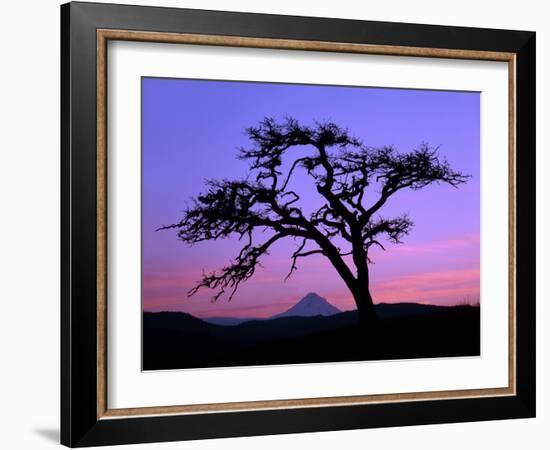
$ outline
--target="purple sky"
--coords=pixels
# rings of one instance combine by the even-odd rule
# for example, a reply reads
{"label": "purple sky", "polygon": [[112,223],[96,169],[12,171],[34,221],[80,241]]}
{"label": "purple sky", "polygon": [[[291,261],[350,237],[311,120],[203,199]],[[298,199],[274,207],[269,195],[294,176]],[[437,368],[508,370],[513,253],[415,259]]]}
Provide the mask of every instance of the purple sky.
{"label": "purple sky", "polygon": [[[203,273],[218,269],[227,264],[240,248],[238,241],[228,240],[201,243],[191,247],[177,240],[174,230],[154,232],[160,225],[177,222],[191,198],[204,191],[204,180],[208,178],[241,178],[247,174],[247,162],[236,159],[237,147],[249,145],[243,130],[267,116],[279,119],[289,115],[310,126],[316,121],[332,121],[347,128],[369,146],[394,145],[398,151],[410,151],[422,142],[440,146],[440,153],[455,169],[472,176],[468,183],[456,189],[446,185],[432,185],[419,191],[402,191],[396,194],[380,212],[386,217],[408,212],[415,225],[401,245],[388,244],[385,251],[372,252],[371,289],[375,302],[412,301],[439,304],[452,304],[479,299],[479,191],[480,98],[478,93],[215,81],[144,78],[142,84],[143,105],[142,116],[143,215],[142,222],[143,256],[143,308],[148,311],[181,310],[199,316],[265,317],[285,310],[311,291],[316,292],[341,309],[354,309],[354,303],[344,284],[326,259],[317,255],[301,259],[298,271],[287,282],[283,281],[290,267],[290,255],[297,245],[294,240],[280,241],[263,260],[263,265],[250,280],[243,284],[231,302],[222,297],[214,304],[210,300],[214,292],[205,289],[189,299],[186,294]],[[317,202],[308,176],[297,170],[293,188],[304,192],[303,202]]]}

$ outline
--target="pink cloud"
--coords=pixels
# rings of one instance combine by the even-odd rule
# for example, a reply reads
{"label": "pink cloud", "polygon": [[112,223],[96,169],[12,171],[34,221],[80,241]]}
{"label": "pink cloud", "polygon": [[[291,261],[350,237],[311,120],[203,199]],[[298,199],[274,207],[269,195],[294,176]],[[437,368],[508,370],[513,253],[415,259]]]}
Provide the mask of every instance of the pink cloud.
{"label": "pink cloud", "polygon": [[[207,289],[200,290],[195,297],[188,298],[187,293],[201,277],[204,268],[195,266],[189,261],[171,266],[163,271],[145,272],[143,279],[143,308],[150,311],[169,310],[180,310],[203,316],[248,316],[265,317],[282,311],[298,301],[309,291],[315,291],[342,310],[355,309],[355,304],[345,285],[328,261],[320,256],[309,257],[300,262],[299,268],[287,282],[283,281],[288,272],[290,261],[287,254],[278,252],[264,259],[265,267],[260,267],[252,278],[242,285],[231,303],[222,297],[215,303],[210,303],[214,292]],[[387,251],[375,255],[375,264],[371,266],[371,289],[375,303],[409,301],[443,304],[457,304],[468,298],[479,298],[479,234],[468,234],[434,242],[427,245],[412,245],[390,246]],[[443,266],[447,270],[437,270]]]}
{"label": "pink cloud", "polygon": [[282,312],[286,310],[295,304],[295,302],[276,302],[278,303],[263,304],[255,306],[243,307],[236,307],[229,310],[223,307],[210,309],[198,310],[195,314],[199,317],[213,317],[217,316],[222,317],[249,317],[266,318]]}
{"label": "pink cloud", "polygon": [[376,302],[386,302],[413,301],[446,304],[455,304],[461,302],[465,298],[479,297],[480,281],[480,273],[478,267],[443,271],[415,273],[389,280],[372,283],[372,292]]}
{"label": "pink cloud", "polygon": [[386,248],[386,251],[375,249],[376,256],[376,260],[395,258],[400,256],[403,257],[423,255],[433,257],[439,254],[442,255],[448,254],[448,252],[474,252],[479,253],[479,248],[480,238],[478,233],[469,233],[464,235],[441,240],[435,241],[420,245],[409,244],[391,245]]}

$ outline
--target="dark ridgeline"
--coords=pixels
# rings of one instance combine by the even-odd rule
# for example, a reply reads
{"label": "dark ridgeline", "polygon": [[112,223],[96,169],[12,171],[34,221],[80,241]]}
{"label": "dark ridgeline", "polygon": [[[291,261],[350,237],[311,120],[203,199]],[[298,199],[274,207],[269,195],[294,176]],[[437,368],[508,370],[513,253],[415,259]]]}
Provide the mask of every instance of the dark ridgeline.
{"label": "dark ridgeline", "polygon": [[[246,242],[233,262],[219,271],[206,274],[188,294],[193,295],[202,287],[217,290],[214,301],[227,292],[230,300],[241,283],[252,277],[262,257],[281,239],[297,239],[300,245],[292,255],[289,276],[296,270],[298,259],[316,254],[326,257],[343,281],[356,303],[357,317],[365,330],[377,329],[377,314],[369,288],[369,252],[373,246],[383,249],[382,237],[396,244],[411,230],[413,223],[406,214],[391,218],[384,218],[378,214],[390,197],[404,189],[419,190],[433,183],[445,183],[455,187],[467,181],[468,176],[452,169],[446,161],[439,158],[438,148],[423,144],[411,152],[400,153],[390,146],[374,148],[367,146],[334,123],[318,123],[310,128],[291,118],[279,123],[268,117],[255,126],[245,130],[252,143],[251,149],[240,149],[239,158],[250,162],[250,176],[240,180],[209,180],[207,192],[199,195],[180,221],[160,229],[177,229],[178,238],[188,244],[234,237]],[[298,206],[302,193],[291,190],[293,176],[299,169],[309,176],[323,205],[309,215]],[[263,243],[254,242],[258,230],[262,230]],[[296,153],[296,147],[307,149],[306,153]],[[351,256],[352,264],[346,264],[345,255]],[[345,249],[334,243],[345,242]],[[409,337],[403,336],[404,343]]]}
{"label": "dark ridgeline", "polygon": [[[315,293],[311,292],[290,308],[283,312],[270,317],[270,319],[285,317],[292,317],[297,316],[301,317],[306,316],[329,316],[342,312],[326,300]],[[237,325],[244,322],[252,320],[258,320],[258,318],[250,317],[246,318],[228,317],[207,317],[202,319],[208,323],[219,325]]]}
{"label": "dark ridgeline", "polygon": [[380,326],[366,332],[360,323],[357,311],[340,312],[324,299],[312,293],[305,297],[287,312],[293,310],[302,315],[288,316],[284,313],[265,319],[227,318],[206,318],[202,320],[183,312],[143,313],[143,370],[154,370],[235,366],[304,363],[470,356],[478,356],[480,352],[480,310],[478,306],[461,306],[447,307],[412,303],[380,304],[375,306]]}

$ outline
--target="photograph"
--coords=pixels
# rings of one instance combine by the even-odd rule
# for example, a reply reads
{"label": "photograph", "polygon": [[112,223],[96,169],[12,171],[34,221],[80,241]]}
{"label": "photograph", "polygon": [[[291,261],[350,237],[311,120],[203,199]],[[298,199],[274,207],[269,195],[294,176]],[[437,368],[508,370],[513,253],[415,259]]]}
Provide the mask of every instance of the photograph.
{"label": "photograph", "polygon": [[141,78],[141,239],[142,371],[429,358],[480,357],[480,341],[480,197],[480,92],[198,79],[146,77]]}

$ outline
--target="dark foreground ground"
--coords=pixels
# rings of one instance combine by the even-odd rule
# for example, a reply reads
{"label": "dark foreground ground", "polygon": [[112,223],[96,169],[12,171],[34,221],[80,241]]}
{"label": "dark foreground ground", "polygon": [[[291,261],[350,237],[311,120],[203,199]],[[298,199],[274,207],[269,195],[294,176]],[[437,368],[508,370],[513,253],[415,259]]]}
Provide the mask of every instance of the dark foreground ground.
{"label": "dark foreground ground", "polygon": [[290,317],[277,319],[248,321],[236,326],[224,326],[211,324],[185,313],[167,312],[143,314],[143,370],[152,370],[257,365],[353,361],[468,356],[480,355],[480,308],[471,306],[439,307],[403,303],[378,305],[377,309],[380,320],[377,329],[369,332],[357,328],[357,312],[345,312],[327,317]]}

